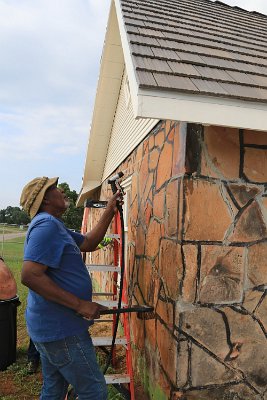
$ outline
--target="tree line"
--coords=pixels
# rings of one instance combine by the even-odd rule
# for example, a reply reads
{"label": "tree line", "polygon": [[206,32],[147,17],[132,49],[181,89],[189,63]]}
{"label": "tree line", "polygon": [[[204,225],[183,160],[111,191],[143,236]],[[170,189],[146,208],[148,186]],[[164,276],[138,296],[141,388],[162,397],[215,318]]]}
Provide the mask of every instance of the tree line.
{"label": "tree line", "polygon": [[[63,189],[69,199],[70,203],[68,210],[63,215],[62,219],[66,226],[71,229],[75,229],[76,231],[80,231],[82,222],[83,214],[83,207],[77,207],[75,206],[78,196],[75,190],[71,190],[66,182],[57,185]],[[5,209],[0,210],[0,223],[12,224],[19,225],[26,225],[30,223],[30,219],[26,212],[19,207],[9,206]]]}

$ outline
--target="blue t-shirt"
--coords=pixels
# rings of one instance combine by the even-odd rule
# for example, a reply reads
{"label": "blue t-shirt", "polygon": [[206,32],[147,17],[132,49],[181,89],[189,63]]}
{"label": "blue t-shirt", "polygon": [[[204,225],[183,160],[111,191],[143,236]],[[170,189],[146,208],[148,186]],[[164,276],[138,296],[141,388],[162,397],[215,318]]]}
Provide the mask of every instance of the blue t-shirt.
{"label": "blue t-shirt", "polygon": [[[84,239],[83,235],[67,229],[62,221],[45,212],[37,214],[33,219],[29,227],[26,238],[24,252],[24,261],[31,261],[42,264],[48,267],[46,274],[60,287],[84,300],[92,301],[92,283],[89,274],[83,261],[79,247]],[[26,319],[29,335],[33,341],[40,342],[48,342],[62,339],[66,337],[81,333],[88,329],[90,322],[77,315],[75,311],[62,305],[56,303],[45,299],[32,290],[29,290],[27,307],[26,312]]]}

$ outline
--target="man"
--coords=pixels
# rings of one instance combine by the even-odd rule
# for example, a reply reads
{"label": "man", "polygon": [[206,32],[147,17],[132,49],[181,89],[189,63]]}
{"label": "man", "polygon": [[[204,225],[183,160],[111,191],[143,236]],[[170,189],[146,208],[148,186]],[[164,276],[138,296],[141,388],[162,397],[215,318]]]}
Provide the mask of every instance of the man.
{"label": "man", "polygon": [[83,235],[67,229],[60,218],[68,207],[69,202],[65,195],[57,186],[58,178],[51,178],[43,177],[34,179],[24,187],[21,197],[21,205],[30,216],[32,220],[29,227],[25,243],[24,258],[22,273],[22,283],[30,288],[26,313],[26,320],[29,334],[41,356],[43,376],[43,385],[40,400],[64,400],[69,383],[74,387],[79,400],[106,400],[107,394],[105,380],[98,366],[92,342],[88,332],[88,328],[94,319],[99,318],[101,310],[107,308],[92,301],[92,285],[89,275],[81,257],[81,252],[94,251],[103,238],[116,210],[117,201],[122,202],[121,195],[118,191],[108,202],[107,206],[98,223],[92,231]]}

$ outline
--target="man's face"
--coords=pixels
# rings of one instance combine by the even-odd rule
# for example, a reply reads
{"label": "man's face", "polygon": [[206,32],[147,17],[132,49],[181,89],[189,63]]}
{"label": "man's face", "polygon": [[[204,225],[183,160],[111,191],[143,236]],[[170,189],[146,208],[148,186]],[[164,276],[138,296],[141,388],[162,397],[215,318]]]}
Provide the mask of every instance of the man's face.
{"label": "man's face", "polygon": [[52,206],[59,211],[63,212],[66,211],[69,206],[69,200],[62,189],[57,187],[58,186],[54,185],[47,189],[47,190],[44,198],[48,201],[49,201],[51,206]]}

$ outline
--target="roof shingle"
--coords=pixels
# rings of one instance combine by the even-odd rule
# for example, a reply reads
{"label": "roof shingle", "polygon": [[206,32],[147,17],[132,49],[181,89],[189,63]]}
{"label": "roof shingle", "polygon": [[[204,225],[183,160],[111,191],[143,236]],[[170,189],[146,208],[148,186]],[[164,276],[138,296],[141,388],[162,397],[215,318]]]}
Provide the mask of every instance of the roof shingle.
{"label": "roof shingle", "polygon": [[157,89],[170,89],[201,94],[267,102],[267,17],[259,13],[247,11],[237,7],[231,7],[220,1],[200,0],[120,0],[126,30],[133,61],[136,71],[139,86]]}

